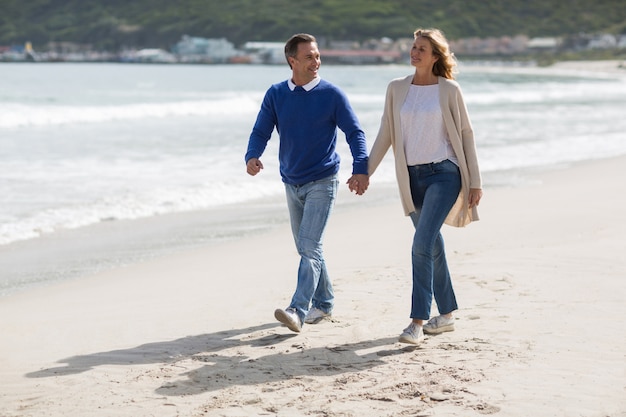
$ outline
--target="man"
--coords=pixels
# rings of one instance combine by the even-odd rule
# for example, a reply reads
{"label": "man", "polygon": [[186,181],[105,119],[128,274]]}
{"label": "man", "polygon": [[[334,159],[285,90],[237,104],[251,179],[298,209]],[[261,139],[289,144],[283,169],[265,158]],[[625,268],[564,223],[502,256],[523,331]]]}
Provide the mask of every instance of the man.
{"label": "man", "polygon": [[344,132],[353,157],[353,175],[348,181],[350,190],[362,195],[370,184],[367,169],[368,161],[365,136],[345,94],[337,87],[319,77],[320,55],[316,39],[309,34],[295,34],[285,44],[285,55],[292,72],[292,78],[273,85],[267,90],[249,140],[247,152],[245,157],[248,175],[257,175],[263,168],[260,158],[274,129],[278,132],[280,141],[279,152],[280,175],[285,186],[292,231],[297,249],[301,258],[298,271],[297,287],[288,308],[275,310],[275,318],[294,332],[300,332],[304,322],[315,323],[332,314],[334,299],[332,284],[327,271],[322,251],[322,238],[337,192],[340,159],[335,150],[337,141],[337,127]]}

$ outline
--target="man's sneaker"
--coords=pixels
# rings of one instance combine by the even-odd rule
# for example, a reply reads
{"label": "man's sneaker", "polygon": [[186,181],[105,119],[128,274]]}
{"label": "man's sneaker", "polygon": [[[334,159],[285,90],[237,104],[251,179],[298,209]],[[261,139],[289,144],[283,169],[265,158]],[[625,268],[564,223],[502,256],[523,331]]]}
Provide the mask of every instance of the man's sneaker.
{"label": "man's sneaker", "polygon": [[421,326],[412,322],[406,329],[405,328],[399,338],[399,342],[404,343],[415,344],[419,344],[424,338],[424,334]]}
{"label": "man's sneaker", "polygon": [[454,330],[454,317],[447,318],[443,315],[439,315],[430,319],[423,327],[424,333],[429,334],[438,334]]}
{"label": "man's sneaker", "polygon": [[291,330],[295,332],[300,332],[301,330],[302,324],[300,319],[294,308],[288,308],[284,310],[282,309],[276,309],[274,315],[277,320],[287,326]]}
{"label": "man's sneaker", "polygon": [[308,312],[305,318],[305,323],[310,324],[314,324],[318,323],[325,318],[331,316],[331,314],[327,313],[320,309],[315,307],[312,307]]}

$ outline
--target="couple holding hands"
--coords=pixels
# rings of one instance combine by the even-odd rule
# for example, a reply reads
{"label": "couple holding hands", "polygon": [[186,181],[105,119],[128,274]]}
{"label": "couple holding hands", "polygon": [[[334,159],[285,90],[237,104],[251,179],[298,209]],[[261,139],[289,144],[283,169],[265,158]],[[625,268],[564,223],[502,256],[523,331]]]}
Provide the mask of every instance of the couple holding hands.
{"label": "couple holding hands", "polygon": [[[481,179],[472,128],[460,87],[454,79],[455,59],[442,32],[436,29],[419,29],[414,32],[414,41],[410,54],[410,61],[415,70],[411,75],[390,81],[388,87],[379,131],[368,157],[365,135],[344,92],[318,75],[321,61],[316,39],[308,34],[295,34],[285,44],[285,57],[292,71],[292,78],[273,85],[266,92],[249,140],[245,158],[248,175],[257,175],[263,168],[261,157],[274,130],[280,135],[279,158],[280,174],[285,187],[292,232],[300,258],[296,289],[288,308],[275,310],[275,318],[294,332],[300,332],[304,323],[315,324],[332,314],[334,299],[332,284],[324,261],[322,248],[324,231],[336,197],[338,185],[339,157],[336,152],[337,130],[344,132],[353,158],[352,176],[347,181],[349,189],[359,195],[367,191],[370,179],[390,147],[394,155],[396,176],[404,212],[411,218],[415,231],[412,247],[412,289],[410,323],[400,334],[399,342],[418,344],[425,335],[454,330],[453,312],[458,308],[447,264],[441,230],[443,224],[462,227],[478,219],[477,207],[482,196]],[[440,314],[430,318],[433,296]]]}

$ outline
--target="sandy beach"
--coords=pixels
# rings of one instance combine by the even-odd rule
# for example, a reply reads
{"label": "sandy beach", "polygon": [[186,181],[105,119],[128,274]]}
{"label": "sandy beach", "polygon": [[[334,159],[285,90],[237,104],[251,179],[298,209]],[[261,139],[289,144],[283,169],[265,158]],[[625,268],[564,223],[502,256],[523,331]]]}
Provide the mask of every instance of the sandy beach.
{"label": "sandy beach", "polygon": [[[298,260],[286,225],[254,237],[196,249],[97,274],[91,277],[27,291],[0,300],[0,413],[3,417],[50,416],[455,416],[626,416],[626,306],[626,261],[623,255],[626,201],[620,191],[626,156],[533,173],[523,186],[487,188],[481,208],[482,220],[463,229],[444,228],[446,243],[460,307],[456,331],[428,338],[417,348],[397,343],[398,335],[409,319],[411,225],[394,198],[382,203],[355,205],[336,209],[326,237],[326,257],[335,282],[337,302],[332,320],[307,326],[297,335],[273,321],[273,308],[286,306],[295,284],[294,273]],[[370,191],[375,196],[375,176]],[[360,198],[343,193],[340,198]]]}
{"label": "sandy beach", "polygon": [[[403,214],[396,191],[379,186],[374,175],[369,191],[361,198],[342,190],[325,239],[325,255],[335,288],[336,304],[333,317],[294,334],[274,320],[273,309],[287,306],[294,289],[298,260],[284,212],[274,225],[249,236],[171,252],[74,279],[60,280],[0,298],[0,417],[220,416],[343,417],[378,416],[626,417],[626,257],[622,254],[626,245],[626,199],[623,182],[626,155],[530,172],[492,172],[485,176],[485,194],[480,207],[481,220],[461,229],[444,227],[443,231],[459,306],[455,331],[429,337],[418,347],[397,343],[398,335],[409,322],[412,224]],[[551,71],[626,74],[617,61],[560,63]],[[141,236],[157,240],[171,227],[157,219],[131,221],[142,228]],[[72,233],[85,235],[106,228],[124,228],[127,223],[112,222]],[[40,258],[50,264],[70,248],[61,247]],[[73,256],[101,249],[95,240]],[[240,212],[232,212],[227,221],[236,222]],[[29,241],[20,246],[27,252]],[[131,243],[119,250],[131,250]]]}

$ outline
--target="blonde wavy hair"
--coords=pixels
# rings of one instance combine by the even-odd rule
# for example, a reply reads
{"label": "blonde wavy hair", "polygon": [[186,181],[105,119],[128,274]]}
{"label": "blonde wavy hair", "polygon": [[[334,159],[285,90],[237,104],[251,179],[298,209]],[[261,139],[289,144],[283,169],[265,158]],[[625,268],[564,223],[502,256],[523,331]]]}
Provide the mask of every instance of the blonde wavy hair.
{"label": "blonde wavy hair", "polygon": [[450,52],[448,41],[442,31],[438,29],[421,29],[421,28],[414,31],[414,39],[421,37],[429,40],[431,44],[434,55],[438,57],[438,58],[433,67],[433,71],[434,75],[441,76],[448,79],[454,79],[454,75],[458,73],[457,68],[457,62],[454,54]]}

